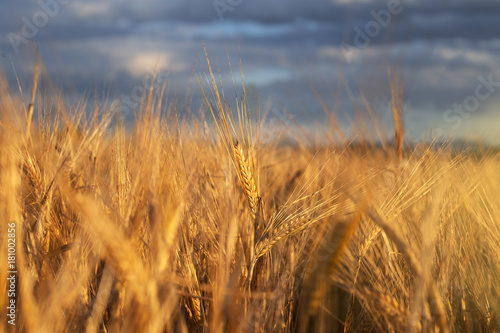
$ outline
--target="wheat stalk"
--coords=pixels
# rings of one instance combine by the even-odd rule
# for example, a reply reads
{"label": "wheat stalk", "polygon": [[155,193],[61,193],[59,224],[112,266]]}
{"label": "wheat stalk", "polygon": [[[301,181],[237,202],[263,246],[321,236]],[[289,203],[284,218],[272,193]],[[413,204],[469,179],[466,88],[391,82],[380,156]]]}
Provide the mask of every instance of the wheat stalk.
{"label": "wheat stalk", "polygon": [[350,332],[352,327],[354,312],[354,303],[356,298],[354,290],[357,282],[361,266],[361,262],[363,258],[366,254],[370,246],[379,235],[381,233],[381,229],[378,227],[376,225],[370,233],[361,244],[359,248],[359,256],[356,268],[356,272],[353,281],[351,289],[351,297],[349,298],[348,307],[344,328],[344,332]]}
{"label": "wheat stalk", "polygon": [[400,86],[397,69],[393,74],[389,71],[389,82],[391,94],[392,105],[391,109],[392,111],[394,124],[395,128],[394,135],[394,142],[399,161],[402,162],[403,143],[405,132],[403,120],[404,107],[403,102],[403,88],[401,84]]}
{"label": "wheat stalk", "polygon": [[[420,276],[422,273],[422,267],[409,247],[394,230],[379,214],[377,211],[372,208],[367,211],[367,214],[372,220],[400,250],[408,262],[412,272],[416,276]],[[441,332],[449,332],[444,305],[437,290],[435,285],[429,284],[427,287],[427,295],[429,303],[437,318],[437,323]]]}

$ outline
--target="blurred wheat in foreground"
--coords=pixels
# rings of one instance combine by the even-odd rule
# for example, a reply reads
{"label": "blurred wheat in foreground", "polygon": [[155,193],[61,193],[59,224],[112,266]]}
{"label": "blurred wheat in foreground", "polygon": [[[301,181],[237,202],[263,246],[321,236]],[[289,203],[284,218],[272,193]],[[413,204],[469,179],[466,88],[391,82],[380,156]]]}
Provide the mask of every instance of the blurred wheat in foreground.
{"label": "blurred wheat in foreground", "polygon": [[[81,106],[68,110],[61,101],[34,95],[29,109],[3,79],[0,86],[0,251],[1,331],[40,332],[439,332],[499,332],[500,248],[500,160],[493,150],[481,152],[453,151],[449,145],[419,146],[402,151],[402,135],[398,136],[396,151],[384,150],[376,145],[336,144],[259,145],[257,124],[253,122],[244,95],[231,109],[218,87],[209,63],[206,76],[199,78],[213,120],[201,118],[179,121],[174,104],[165,105],[162,92],[150,93],[131,129],[125,129],[110,110],[98,110],[88,117]],[[15,329],[7,324],[7,245],[4,240],[9,221],[17,221],[17,323]]]}

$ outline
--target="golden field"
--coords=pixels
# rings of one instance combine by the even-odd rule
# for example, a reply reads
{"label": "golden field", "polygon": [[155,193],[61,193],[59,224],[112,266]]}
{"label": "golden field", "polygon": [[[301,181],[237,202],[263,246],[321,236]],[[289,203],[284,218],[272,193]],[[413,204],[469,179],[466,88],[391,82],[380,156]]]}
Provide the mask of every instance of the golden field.
{"label": "golden field", "polygon": [[[32,107],[27,107],[20,95],[3,79],[0,86],[0,218],[2,241],[0,247],[1,331],[30,332],[498,332],[500,307],[500,159],[494,151],[455,150],[448,144],[415,145],[398,151],[391,143],[381,146],[362,139],[354,143],[302,141],[298,134],[294,144],[259,142],[259,123],[255,123],[256,112],[247,107],[245,91],[230,111],[227,90],[224,96],[209,68],[199,81],[211,110],[207,115],[180,120],[174,103],[168,101],[161,91],[151,92],[131,128],[126,128],[110,110],[96,106],[94,114],[83,112],[83,105],[69,107],[59,98],[37,93],[35,74]],[[7,231],[10,223],[15,221],[17,283],[16,290],[16,327],[8,324],[7,310]],[[403,129],[396,116],[396,148],[403,143]],[[397,89],[393,86],[394,115],[400,114]],[[332,120],[331,133],[340,132]]]}

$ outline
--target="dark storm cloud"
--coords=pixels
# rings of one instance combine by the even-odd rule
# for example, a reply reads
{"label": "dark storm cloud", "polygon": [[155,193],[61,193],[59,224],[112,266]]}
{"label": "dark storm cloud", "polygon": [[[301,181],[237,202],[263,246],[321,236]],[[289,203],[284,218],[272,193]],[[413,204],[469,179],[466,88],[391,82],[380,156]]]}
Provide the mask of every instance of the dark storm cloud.
{"label": "dark storm cloud", "polygon": [[[220,3],[226,3],[230,9],[225,12],[225,18],[236,20],[251,20],[266,23],[283,23],[292,21],[298,18],[308,19],[313,21],[338,22],[346,21],[351,18],[370,19],[370,11],[384,8],[388,6],[391,0],[355,1],[333,1],[315,0],[311,1],[295,0],[240,0],[224,1]],[[163,19],[193,22],[204,22],[219,20],[215,7],[218,1],[206,0],[196,0],[188,1],[178,0],[162,1],[158,0],[133,3],[114,1],[114,10],[109,18],[117,18],[123,16],[131,17],[138,21]],[[462,1],[401,0],[401,6],[408,8],[414,13],[424,15],[433,15],[445,12],[461,16],[491,14],[499,11],[499,3],[494,0]]]}
{"label": "dark storm cloud", "polygon": [[[142,24],[158,21],[166,21],[183,22],[191,24],[204,24],[210,22],[221,22],[214,4],[221,0],[173,0],[167,1],[149,0],[140,2],[122,1],[102,1],[72,2],[60,5],[59,14],[50,19],[49,24],[41,30],[39,38],[47,37],[56,39],[81,38],[111,34],[124,34]],[[475,39],[497,38],[500,27],[500,3],[496,1],[430,1],[401,0],[400,5],[402,12],[392,17],[392,21],[386,32],[389,38],[376,40],[395,42],[402,39],[437,38],[448,38],[455,37]],[[367,22],[374,20],[373,14],[385,9],[396,0],[354,1],[352,5],[347,1],[341,3],[333,1],[271,0],[232,0],[240,5],[230,6],[223,16],[224,20],[243,21],[253,21],[265,24],[288,24],[299,19],[317,22],[322,30],[329,35],[332,42],[343,39],[342,32],[349,34],[353,26],[363,27]],[[3,3],[1,26],[3,31],[17,32],[23,25],[22,17],[32,19],[33,14],[42,9],[40,4],[56,0],[28,1],[18,1],[8,0]],[[100,5],[103,9],[87,13],[81,8]],[[299,35],[295,38],[307,37]]]}
{"label": "dark storm cloud", "polygon": [[[206,43],[211,57],[219,62],[223,81],[231,83],[227,62],[227,50],[235,68],[240,53],[243,61],[245,78],[260,92],[263,99],[274,96],[287,101],[289,109],[309,109],[308,113],[321,114],[320,107],[311,91],[311,85],[320,90],[333,105],[333,94],[345,110],[353,107],[346,86],[357,100],[363,94],[374,106],[388,103],[387,66],[396,64],[404,75],[406,103],[411,110],[427,110],[428,115],[440,120],[445,109],[462,100],[474,90],[479,76],[495,75],[495,80],[500,81],[500,2],[493,0],[464,1],[402,0],[398,6],[396,0],[338,0],[334,1],[272,0],[220,0],[70,1],[59,6],[57,12],[24,43],[18,44],[18,54],[8,37],[9,32],[23,36],[23,27],[48,4],[59,0],[26,1],[18,0],[2,0],[0,11],[0,54],[3,67],[9,69],[12,61],[20,77],[30,81],[32,66],[26,65],[32,57],[32,45],[38,46],[49,73],[62,88],[74,92],[92,91],[97,84],[109,85],[110,95],[126,94],[144,78],[154,65],[156,57],[164,56],[164,70],[171,72],[170,81],[174,88],[186,89],[193,61],[197,72],[202,71],[196,57],[203,59],[202,41]],[[372,37],[366,38],[368,25],[387,14],[388,7],[397,5],[400,10]],[[347,57],[340,46],[342,42],[357,51],[352,58]],[[363,48],[355,43],[361,30],[367,40]],[[231,5],[216,9],[221,2]],[[12,71],[7,70],[10,79],[14,78]],[[495,101],[492,97],[482,107]]]}

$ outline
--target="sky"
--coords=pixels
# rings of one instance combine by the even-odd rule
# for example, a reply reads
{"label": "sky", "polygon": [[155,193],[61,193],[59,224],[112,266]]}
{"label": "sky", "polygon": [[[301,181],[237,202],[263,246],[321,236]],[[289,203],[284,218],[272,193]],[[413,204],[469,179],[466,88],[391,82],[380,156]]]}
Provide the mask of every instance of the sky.
{"label": "sky", "polygon": [[409,140],[427,139],[431,136],[498,140],[500,118],[500,2],[496,0],[285,0],[147,0],[139,1],[101,0],[0,0],[0,67],[14,86],[16,73],[22,85],[29,86],[32,77],[34,50],[38,49],[50,82],[72,100],[87,97],[118,101],[122,112],[130,119],[135,105],[144,99],[143,93],[157,65],[159,85],[166,79],[169,95],[182,101],[190,86],[194,96],[191,106],[196,111],[202,103],[195,75],[202,77],[205,64],[203,49],[204,43],[213,65],[218,65],[226,92],[234,92],[229,64],[230,60],[236,82],[240,82],[239,61],[243,63],[243,76],[254,106],[260,105],[261,112],[286,124],[300,123],[313,129],[325,122],[322,104],[336,113],[345,132],[356,132],[351,120],[360,115],[370,125],[369,109],[387,132],[392,131],[388,69],[397,70],[402,79],[404,90],[404,119]]}

